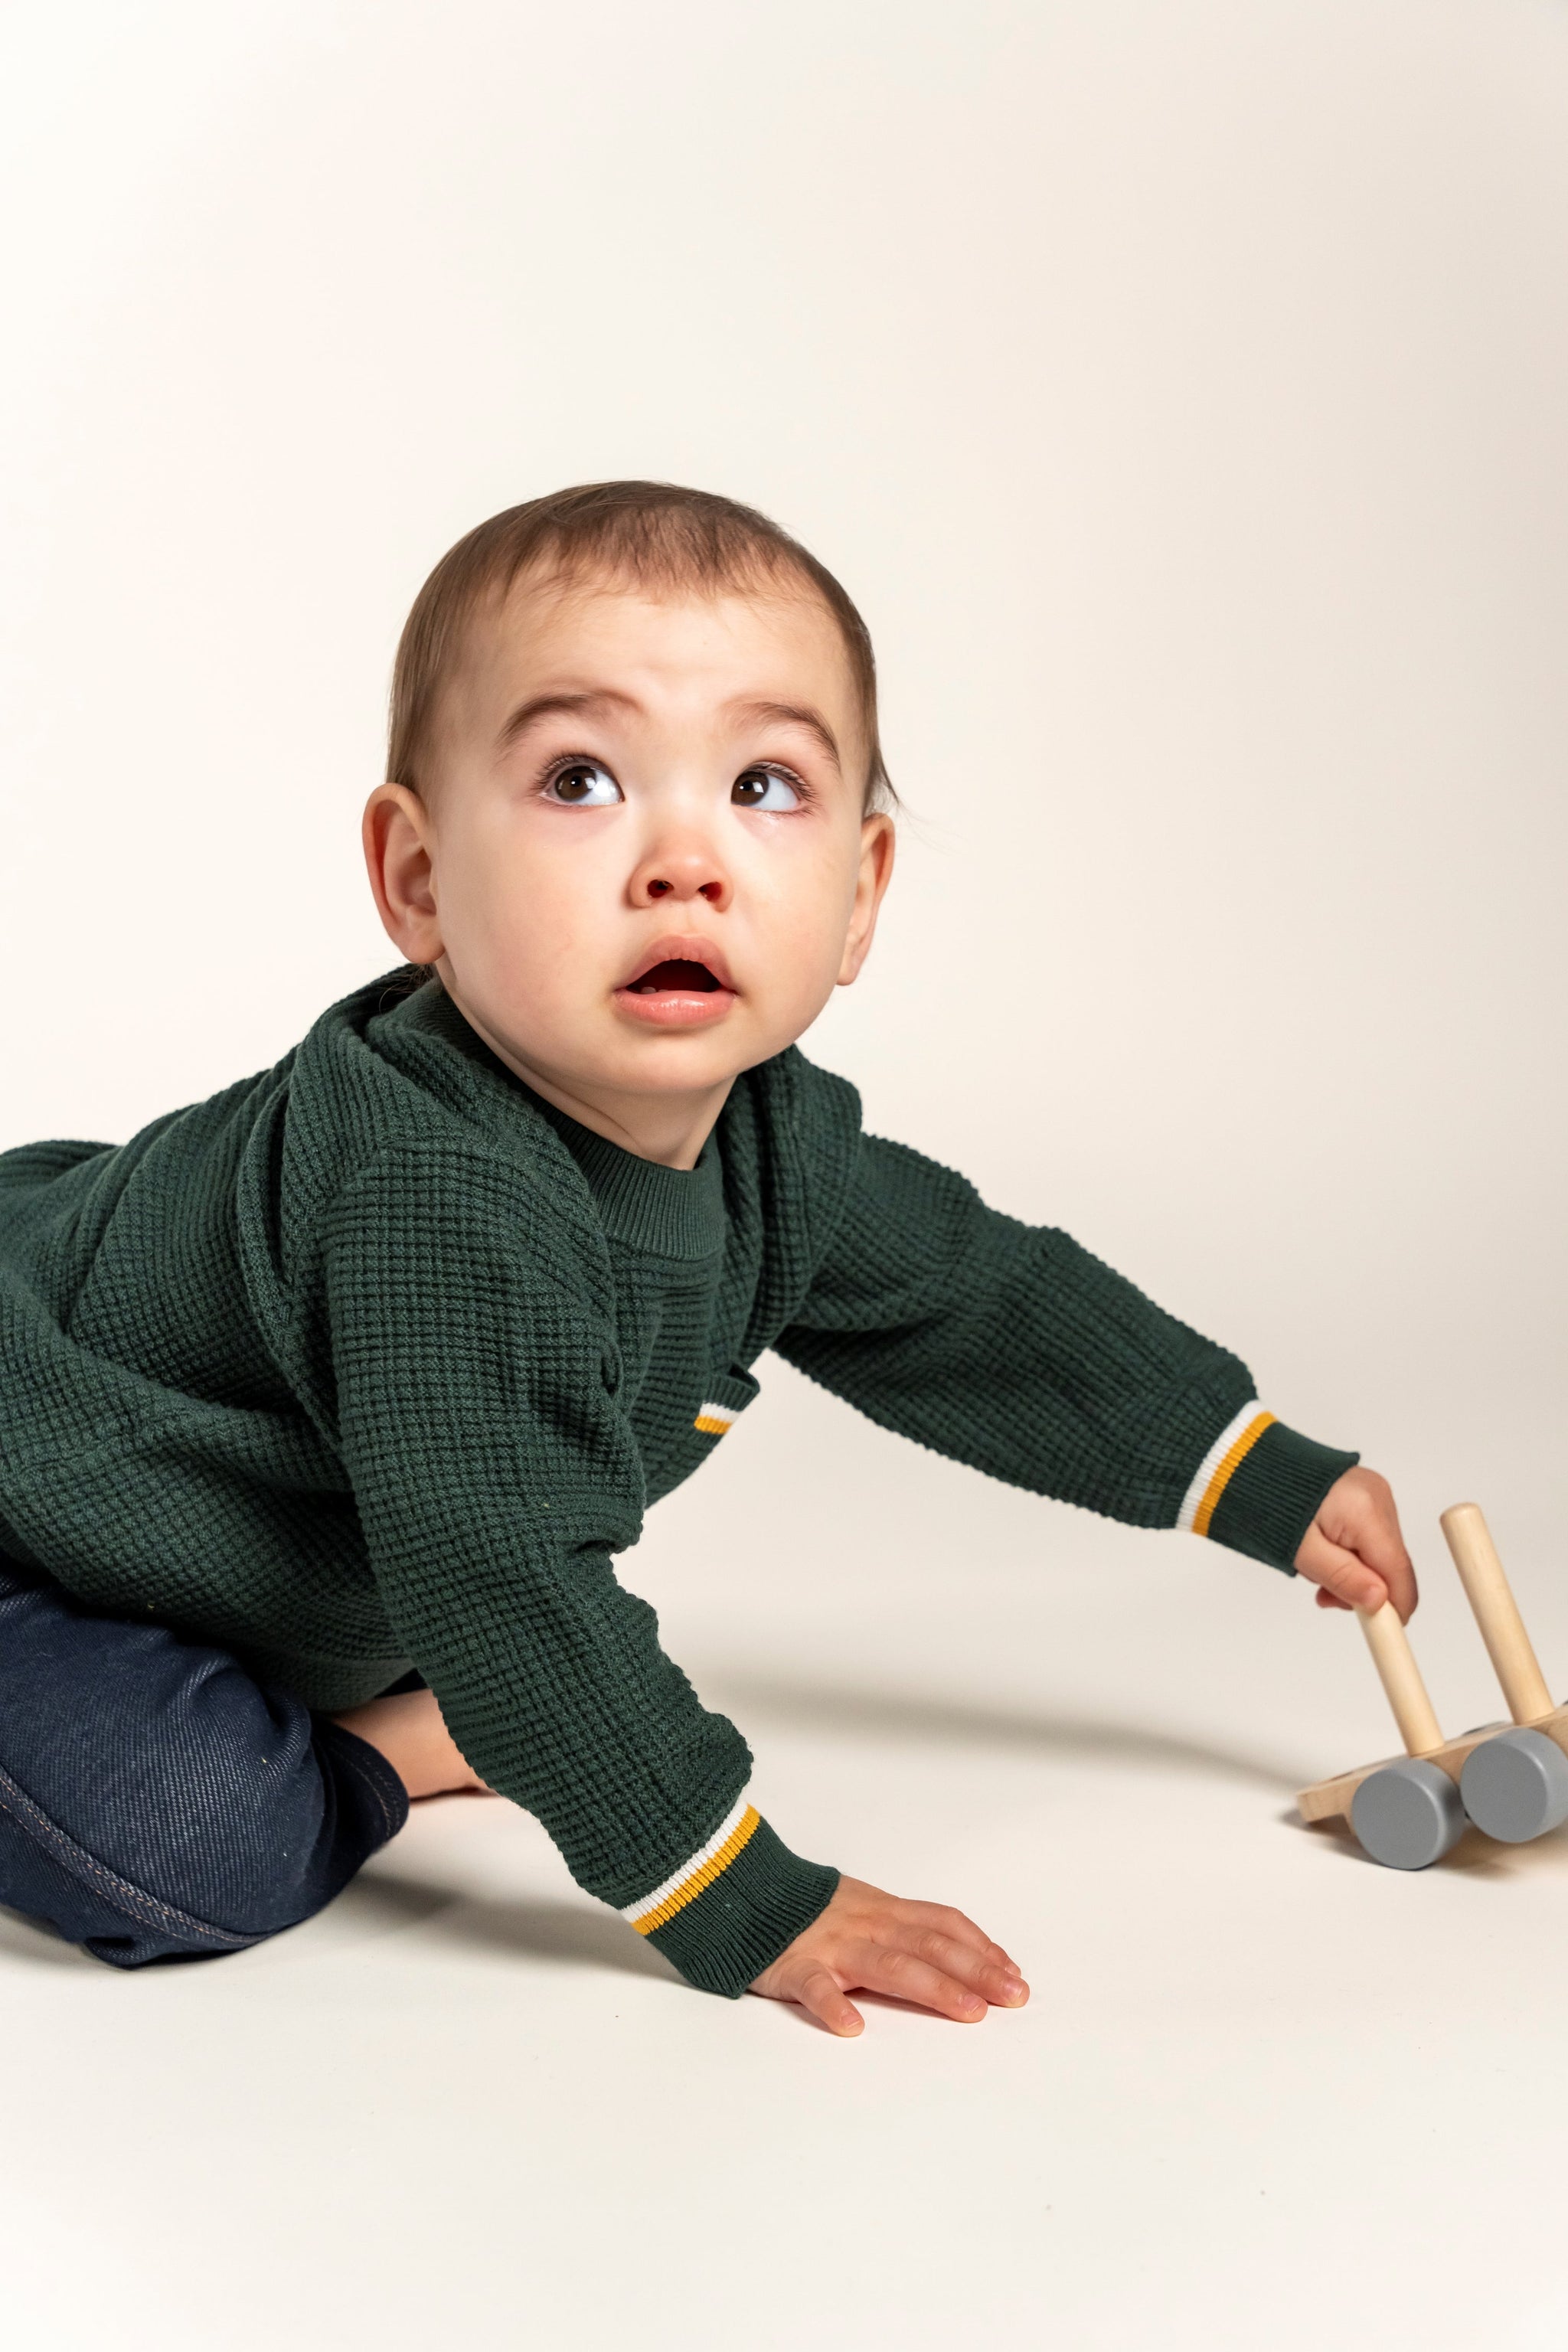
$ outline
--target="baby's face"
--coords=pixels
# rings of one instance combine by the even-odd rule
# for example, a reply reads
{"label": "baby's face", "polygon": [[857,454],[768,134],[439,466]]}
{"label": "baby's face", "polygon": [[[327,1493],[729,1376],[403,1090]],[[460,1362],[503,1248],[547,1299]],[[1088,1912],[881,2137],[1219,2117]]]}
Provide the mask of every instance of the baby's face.
{"label": "baby's face", "polygon": [[667,597],[609,584],[557,585],[522,581],[491,620],[476,622],[468,652],[444,700],[427,800],[384,786],[366,814],[372,867],[388,929],[412,961],[436,963],[457,1005],[506,1061],[554,1098],[625,1120],[637,1097],[709,1097],[799,1036],[864,960],[892,857],[889,820],[861,814],[867,750],[849,666],[834,620],[809,592]]}

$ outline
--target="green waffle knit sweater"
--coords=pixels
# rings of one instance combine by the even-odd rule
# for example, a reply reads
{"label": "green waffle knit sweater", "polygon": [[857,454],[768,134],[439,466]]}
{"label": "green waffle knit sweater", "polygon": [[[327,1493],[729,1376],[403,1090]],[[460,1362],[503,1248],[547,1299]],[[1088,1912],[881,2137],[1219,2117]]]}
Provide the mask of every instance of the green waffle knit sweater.
{"label": "green waffle knit sweater", "polygon": [[855,1090],[791,1050],[742,1076],[695,1171],[681,1173],[626,1154],[545,1107],[491,1055],[436,984],[403,971],[332,1007],[278,1067],[157,1122],[125,1145],[43,1144],[0,1155],[0,1548],[88,1601],[222,1643],[322,1711],[358,1705],[416,1666],[477,1772],[542,1821],[580,1885],[618,1909],[697,1985],[735,1995],[824,1907],[837,1873],[795,1856],[749,1802],[749,1749],[660,1649],[655,1612],[616,1582],[612,1556],[637,1542],[646,1507],[692,1473],[757,1391],[752,1365],[770,1347],[889,1428],[1011,1483],[1148,1528],[1187,1526],[1286,1570],[1323,1493],[1354,1456],[1314,1445],[1259,1411],[1244,1365],[1166,1315],[1063,1234],[990,1212],[964,1180],[901,1147],[861,1135]]}

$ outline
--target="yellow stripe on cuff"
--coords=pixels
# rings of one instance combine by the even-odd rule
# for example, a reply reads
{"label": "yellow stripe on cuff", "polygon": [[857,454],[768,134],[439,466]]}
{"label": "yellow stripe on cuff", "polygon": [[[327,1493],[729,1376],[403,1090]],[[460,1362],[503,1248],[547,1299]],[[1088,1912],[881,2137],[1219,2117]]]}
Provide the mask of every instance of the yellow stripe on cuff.
{"label": "yellow stripe on cuff", "polygon": [[1193,1532],[1206,1537],[1214,1513],[1237,1470],[1268,1426],[1275,1423],[1277,1416],[1265,1410],[1258,1412],[1237,1434],[1219,1460],[1194,1512],[1192,1522]]}
{"label": "yellow stripe on cuff", "polygon": [[650,1935],[703,1892],[730,1865],[747,1844],[761,1822],[755,1808],[747,1802],[732,1826],[722,1825],[719,1842],[703,1850],[672,1885],[668,1882],[642,1906],[633,1906],[623,1914],[640,1935]]}

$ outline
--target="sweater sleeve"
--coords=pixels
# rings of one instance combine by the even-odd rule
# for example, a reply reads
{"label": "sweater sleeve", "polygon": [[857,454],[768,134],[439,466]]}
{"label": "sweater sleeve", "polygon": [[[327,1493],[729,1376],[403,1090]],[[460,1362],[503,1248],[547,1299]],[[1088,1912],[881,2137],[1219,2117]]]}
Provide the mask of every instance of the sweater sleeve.
{"label": "sweater sleeve", "polygon": [[787,1360],[884,1426],[1011,1484],[1145,1528],[1186,1528],[1288,1572],[1323,1495],[1357,1456],[1301,1437],[1259,1406],[1248,1370],[1235,1356],[1185,1327],[1058,1230],[1028,1226],[986,1207],[966,1180],[899,1144],[864,1136],[841,1219],[803,1303],[774,1345]]}
{"label": "sweater sleeve", "polygon": [[391,1154],[360,1176],[336,1204],[326,1251],[327,1302],[340,1441],[380,1593],[395,1634],[432,1688],[458,1748],[485,1782],[539,1817],[581,1886],[616,1907],[702,1989],[736,1996],[827,1903],[838,1874],[793,1855],[747,1801],[751,1753],[733,1725],[708,1709],[660,1645],[655,1612],[616,1580],[610,1555],[637,1540],[644,1501],[639,1455],[615,1396],[618,1372],[613,1333],[576,1286],[540,1271],[552,1247],[519,1213],[518,1192],[481,1160],[453,1165],[424,1153],[402,1164]]}

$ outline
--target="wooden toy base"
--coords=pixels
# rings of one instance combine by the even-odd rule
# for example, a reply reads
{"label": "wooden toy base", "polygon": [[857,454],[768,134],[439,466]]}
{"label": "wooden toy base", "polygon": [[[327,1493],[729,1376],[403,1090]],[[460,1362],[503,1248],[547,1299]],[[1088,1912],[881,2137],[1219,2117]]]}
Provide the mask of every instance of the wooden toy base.
{"label": "wooden toy base", "polygon": [[[1300,1793],[1296,1801],[1302,1821],[1310,1823],[1342,1815],[1348,1816],[1355,1790],[1369,1775],[1403,1758],[1384,1759],[1318,1783]],[[1476,1728],[1425,1752],[1426,1759],[1437,1765],[1458,1781],[1468,1756],[1491,1737],[1514,1726],[1499,1722]],[[1568,1707],[1559,1706],[1522,1727],[1543,1732],[1568,1754]]]}

